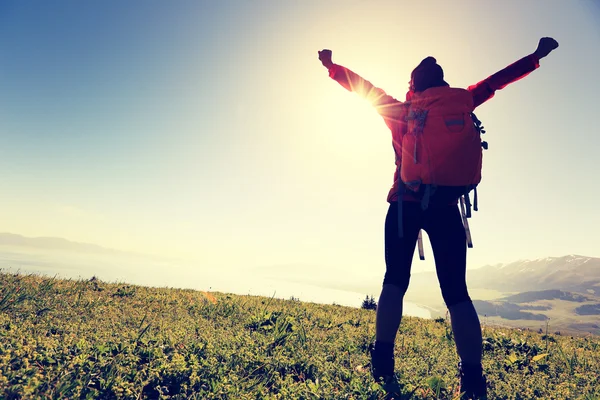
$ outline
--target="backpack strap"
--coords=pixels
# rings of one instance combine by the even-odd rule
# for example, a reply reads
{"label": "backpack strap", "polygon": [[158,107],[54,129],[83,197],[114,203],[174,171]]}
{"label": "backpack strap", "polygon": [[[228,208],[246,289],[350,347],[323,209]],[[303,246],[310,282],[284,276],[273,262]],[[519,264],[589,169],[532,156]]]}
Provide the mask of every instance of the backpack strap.
{"label": "backpack strap", "polygon": [[425,260],[423,243],[422,234],[422,230],[419,230],[418,237],[418,248],[419,256],[420,260]]}
{"label": "backpack strap", "polygon": [[424,212],[427,209],[430,202],[430,198],[432,197],[435,192],[437,188],[437,185],[431,184],[427,184],[423,186],[425,187],[422,199],[421,200],[421,207]]}
{"label": "backpack strap", "polygon": [[406,118],[406,122],[413,120],[415,121],[412,132],[411,132],[415,137],[415,143],[413,151],[413,160],[415,164],[419,163],[417,152],[418,146],[418,139],[422,136],[428,113],[428,110],[416,109],[410,108],[409,114]]}
{"label": "backpack strap", "polygon": [[403,195],[405,191],[404,185],[399,175],[398,180],[398,192],[397,194],[398,198],[397,202],[398,220],[398,235],[401,240],[403,237]]}
{"label": "backpack strap", "polygon": [[465,198],[461,196],[460,201],[461,217],[465,231],[467,242],[468,249],[469,248],[473,248],[473,246],[472,239],[467,217],[465,206]]}
{"label": "backpack strap", "polygon": [[471,218],[471,209],[472,205],[471,203],[469,194],[468,189],[467,190],[463,196],[466,207],[465,218]]}
{"label": "backpack strap", "polygon": [[421,207],[424,212],[428,207],[431,194],[431,186],[433,185],[427,184],[426,183],[423,196],[421,200]]}

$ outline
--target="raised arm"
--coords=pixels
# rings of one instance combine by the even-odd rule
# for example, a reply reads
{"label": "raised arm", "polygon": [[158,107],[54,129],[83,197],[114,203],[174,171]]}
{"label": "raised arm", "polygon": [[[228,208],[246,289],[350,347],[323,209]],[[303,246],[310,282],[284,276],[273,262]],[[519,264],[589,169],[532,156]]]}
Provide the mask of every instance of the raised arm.
{"label": "raised arm", "polygon": [[402,102],[385,93],[385,91],[376,87],[368,81],[349,69],[337,64],[333,63],[331,58],[332,54],[331,50],[323,50],[318,52],[319,58],[324,66],[328,69],[329,76],[349,91],[356,93],[370,102],[384,119],[389,127],[394,124],[402,122],[402,115],[403,109]]}
{"label": "raised arm", "polygon": [[517,81],[525,77],[540,66],[539,63],[540,59],[547,56],[550,52],[558,47],[558,43],[554,39],[545,37],[539,40],[537,49],[531,54],[519,60],[487,78],[467,88],[473,94],[474,106],[477,107],[493,97],[496,91],[502,89],[508,85]]}

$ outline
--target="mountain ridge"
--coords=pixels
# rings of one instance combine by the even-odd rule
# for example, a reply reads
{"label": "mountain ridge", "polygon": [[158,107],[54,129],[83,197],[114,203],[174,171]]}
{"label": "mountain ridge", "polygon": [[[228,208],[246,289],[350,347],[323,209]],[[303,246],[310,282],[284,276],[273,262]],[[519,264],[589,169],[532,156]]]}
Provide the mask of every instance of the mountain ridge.
{"label": "mountain ridge", "polygon": [[4,232],[0,232],[0,245],[9,245],[27,247],[32,247],[40,249],[70,250],[75,251],[100,253],[123,254],[133,254],[133,253],[121,250],[110,248],[95,244],[82,242],[73,241],[65,238],[48,236],[30,237],[12,233]]}
{"label": "mountain ridge", "polygon": [[550,257],[532,260],[522,260],[506,264],[484,267],[467,271],[467,278],[469,287],[478,288],[485,288],[508,292],[521,292],[547,290],[559,290],[600,295],[600,258],[577,255],[573,254],[559,257]]}

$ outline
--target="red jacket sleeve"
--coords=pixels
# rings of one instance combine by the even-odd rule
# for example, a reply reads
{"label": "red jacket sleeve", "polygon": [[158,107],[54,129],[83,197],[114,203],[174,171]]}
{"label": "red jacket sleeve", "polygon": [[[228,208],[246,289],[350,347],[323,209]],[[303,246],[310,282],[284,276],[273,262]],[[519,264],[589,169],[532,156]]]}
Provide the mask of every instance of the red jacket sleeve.
{"label": "red jacket sleeve", "polygon": [[539,59],[534,53],[519,60],[496,73],[474,85],[468,87],[468,90],[472,93],[474,101],[474,106],[477,107],[493,97],[496,91],[502,89],[508,85],[517,81],[523,78],[539,67]]}
{"label": "red jacket sleeve", "polygon": [[329,69],[329,76],[336,81],[347,90],[356,93],[366,99],[374,106],[376,110],[384,119],[388,127],[393,131],[399,128],[400,124],[404,123],[404,110],[403,103],[391,96],[385,93],[385,91],[376,87],[368,81],[349,69],[334,63]]}
{"label": "red jacket sleeve", "polygon": [[[377,112],[381,115],[392,134],[392,142],[396,156],[395,162],[397,167],[395,171],[393,184],[388,195],[388,201],[396,201],[398,194],[399,170],[402,138],[406,132],[407,126],[405,119],[406,113],[406,108],[405,104],[387,94],[381,89],[376,87],[352,71],[340,65],[334,64],[329,69],[329,76],[346,89],[357,94],[366,99],[374,106]],[[420,201],[406,191],[403,199],[413,201]]]}

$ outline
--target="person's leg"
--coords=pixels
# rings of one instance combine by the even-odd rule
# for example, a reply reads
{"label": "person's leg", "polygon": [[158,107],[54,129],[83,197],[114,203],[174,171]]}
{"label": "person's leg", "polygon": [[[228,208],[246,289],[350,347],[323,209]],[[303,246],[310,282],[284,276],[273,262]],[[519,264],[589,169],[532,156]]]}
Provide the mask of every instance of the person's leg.
{"label": "person's leg", "polygon": [[482,376],[481,362],[482,356],[482,338],[480,322],[478,316],[468,293],[466,282],[466,235],[457,206],[441,206],[431,208],[426,212],[424,225],[430,239],[435,259],[437,273],[444,300],[450,312],[451,322],[458,354],[461,360],[461,372],[465,372],[468,378],[473,382],[471,386],[479,386],[474,392],[485,396],[485,380],[481,388]]}
{"label": "person's leg", "polygon": [[406,289],[395,284],[383,284],[379,299],[377,306],[376,319],[376,341],[383,343],[393,344],[401,321],[403,306],[402,308],[403,299]]}
{"label": "person's leg", "polygon": [[397,203],[393,202],[389,207],[385,222],[385,252],[386,270],[381,293],[378,300],[376,315],[376,341],[371,350],[374,377],[393,375],[393,353],[395,338],[402,318],[402,301],[409,284],[411,265],[421,221],[421,215],[420,204],[415,202],[403,202],[403,238],[398,237],[398,214]]}
{"label": "person's leg", "polygon": [[388,343],[394,343],[402,315],[402,302],[409,285],[411,265],[421,224],[421,213],[420,204],[416,202],[403,202],[403,238],[398,237],[398,214],[397,203],[391,203],[385,221],[385,255],[386,269],[381,293],[378,302],[376,320],[376,340]]}

